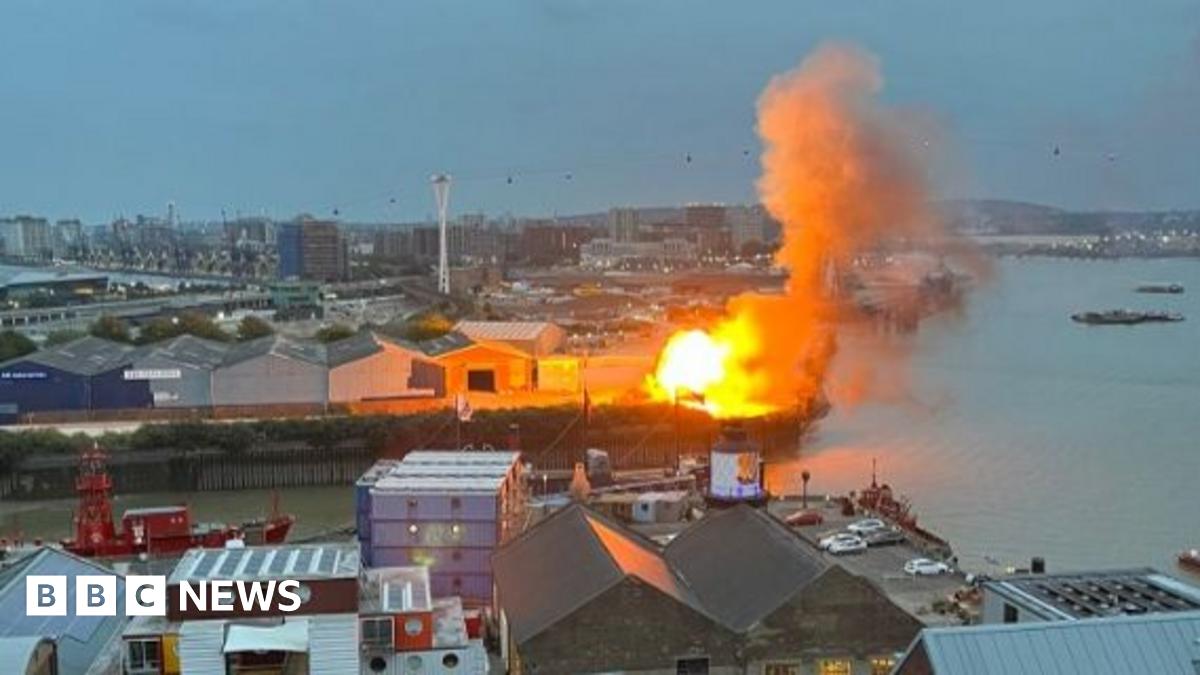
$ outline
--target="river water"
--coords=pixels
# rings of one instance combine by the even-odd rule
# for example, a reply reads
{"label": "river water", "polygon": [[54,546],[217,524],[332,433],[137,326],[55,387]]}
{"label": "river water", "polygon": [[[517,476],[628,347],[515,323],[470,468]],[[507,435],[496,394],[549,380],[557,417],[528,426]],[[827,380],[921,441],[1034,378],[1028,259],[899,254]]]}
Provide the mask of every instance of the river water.
{"label": "river water", "polygon": [[[768,468],[768,482],[773,489],[799,492],[799,469],[811,471],[810,492],[842,492],[869,484],[872,458],[877,459],[881,478],[911,499],[923,525],[950,539],[964,566],[993,571],[1009,565],[1025,566],[1032,555],[1045,556],[1050,569],[1146,565],[1174,571],[1174,554],[1184,547],[1200,546],[1200,327],[1200,262],[1187,260],[1118,261],[1006,260],[999,262],[995,280],[975,291],[963,317],[924,324],[911,366],[912,401],[901,405],[866,405],[833,413],[796,461]],[[1181,323],[1132,326],[1084,326],[1068,319],[1073,311],[1120,307],[1178,310],[1190,319]],[[1186,295],[1136,295],[1132,287],[1144,281],[1174,281],[1186,285]]]}
{"label": "river water", "polygon": [[[911,395],[906,403],[837,409],[796,459],[768,466],[767,482],[774,491],[799,493],[799,470],[811,470],[810,493],[840,493],[869,483],[872,458],[878,461],[880,476],[912,500],[923,525],[949,538],[965,568],[993,571],[1043,555],[1051,569],[1146,565],[1174,571],[1173,555],[1182,548],[1200,545],[1200,490],[1200,261],[1167,260],[1102,262],[1009,258],[998,263],[994,280],[976,290],[962,317],[924,323],[912,364]],[[117,512],[128,506],[189,502],[197,519],[233,521],[265,513],[270,500],[267,490],[233,493],[130,495],[119,500]],[[354,497],[349,487],[281,490],[281,507],[299,515],[299,536],[351,523]],[[68,532],[71,500],[46,503],[0,502],[0,535],[15,531],[58,538]],[[1118,307],[1169,309],[1190,317],[1184,323],[1089,327],[1069,321],[1071,312]],[[1134,294],[1133,287],[1143,281],[1172,281],[1184,284],[1189,292],[1180,296]]]}

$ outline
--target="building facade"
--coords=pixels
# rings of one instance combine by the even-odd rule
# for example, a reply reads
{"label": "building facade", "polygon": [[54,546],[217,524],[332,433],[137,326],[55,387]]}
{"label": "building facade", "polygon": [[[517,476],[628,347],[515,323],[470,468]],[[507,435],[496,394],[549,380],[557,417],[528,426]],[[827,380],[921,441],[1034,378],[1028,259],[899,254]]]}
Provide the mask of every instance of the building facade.
{"label": "building facade", "polygon": [[278,278],[324,281],[329,282],[349,279],[349,265],[347,244],[336,223],[303,218],[296,221],[282,224],[277,232]]}
{"label": "building facade", "polygon": [[329,388],[329,402],[341,403],[402,398],[440,397],[445,395],[445,370],[413,345],[371,332],[362,332],[352,337],[327,345]]}
{"label": "building facade", "polygon": [[214,406],[221,407],[276,405],[305,405],[322,408],[328,403],[329,380],[325,345],[298,341],[278,335],[271,335],[231,347],[220,366],[213,371],[212,397]]}
{"label": "building facade", "polygon": [[0,242],[2,242],[5,256],[22,260],[48,260],[53,254],[53,235],[48,221],[44,218],[27,215],[18,215],[7,218],[0,218]]}

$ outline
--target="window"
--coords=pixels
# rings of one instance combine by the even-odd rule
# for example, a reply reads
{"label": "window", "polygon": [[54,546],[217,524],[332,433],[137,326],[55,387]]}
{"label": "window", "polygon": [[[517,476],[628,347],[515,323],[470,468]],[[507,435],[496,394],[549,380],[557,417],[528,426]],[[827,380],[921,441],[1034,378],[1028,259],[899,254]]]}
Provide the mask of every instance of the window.
{"label": "window", "polygon": [[370,659],[369,663],[369,667],[372,672],[381,673],[387,669],[387,661],[383,658],[379,656],[375,656]]}
{"label": "window", "polygon": [[444,656],[442,660],[442,664],[445,668],[450,669],[456,668],[459,663],[459,657],[455,654],[451,653]]}
{"label": "window", "polygon": [[801,675],[801,668],[800,664],[790,663],[770,663],[765,665],[764,675]]}
{"label": "window", "polygon": [[160,643],[158,639],[140,639],[127,641],[127,670],[131,673],[138,673],[145,672],[158,673],[161,666],[161,658]]}
{"label": "window", "polygon": [[450,505],[452,509],[457,509],[461,508],[461,498],[457,497],[452,497],[450,501]]}
{"label": "window", "polygon": [[896,664],[896,658],[888,656],[872,657],[869,661],[871,675],[890,675]]}
{"label": "window", "polygon": [[1009,624],[1012,623],[1017,623],[1019,620],[1019,613],[1017,607],[1007,603],[1005,603],[1003,609],[1003,623]]}
{"label": "window", "polygon": [[361,622],[361,642],[364,647],[389,650],[393,648],[393,642],[394,626],[392,617],[365,618]]}
{"label": "window", "polygon": [[824,659],[820,661],[818,672],[819,675],[851,675],[851,661],[848,659]]}
{"label": "window", "polygon": [[410,637],[415,637],[421,635],[424,631],[424,623],[419,617],[407,618],[404,624],[405,633]]}
{"label": "window", "polygon": [[708,675],[709,671],[709,659],[706,657],[694,657],[694,658],[677,659],[677,675]]}

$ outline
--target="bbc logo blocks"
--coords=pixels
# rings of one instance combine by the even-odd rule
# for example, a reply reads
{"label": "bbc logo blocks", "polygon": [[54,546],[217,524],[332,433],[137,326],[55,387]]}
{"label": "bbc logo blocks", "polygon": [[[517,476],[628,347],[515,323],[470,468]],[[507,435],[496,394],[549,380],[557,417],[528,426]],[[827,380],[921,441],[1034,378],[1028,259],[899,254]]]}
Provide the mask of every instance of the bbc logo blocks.
{"label": "bbc logo blocks", "polygon": [[[112,575],[79,575],[74,577],[74,597],[68,597],[68,578],[64,575],[31,575],[26,578],[26,615],[31,616],[67,616],[72,605],[74,616],[116,616],[120,605],[117,590],[117,577]],[[165,616],[167,611],[167,590],[166,577],[159,575],[142,576],[130,575],[125,577],[124,600],[124,614],[128,616]]]}

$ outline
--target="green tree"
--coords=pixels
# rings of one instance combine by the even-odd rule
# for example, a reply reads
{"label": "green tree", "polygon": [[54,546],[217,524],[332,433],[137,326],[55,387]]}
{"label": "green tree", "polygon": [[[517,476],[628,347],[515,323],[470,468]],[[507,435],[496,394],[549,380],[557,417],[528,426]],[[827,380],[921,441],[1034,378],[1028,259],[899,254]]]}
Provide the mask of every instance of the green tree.
{"label": "green tree", "polygon": [[250,315],[243,318],[239,324],[237,330],[237,336],[238,340],[246,341],[267,336],[273,334],[274,330],[268,322],[256,316]]}
{"label": "green tree", "polygon": [[432,312],[414,317],[407,321],[404,327],[402,337],[414,341],[422,341],[440,337],[450,332],[453,328],[453,322],[442,313]]}
{"label": "green tree", "polygon": [[192,311],[187,311],[178,316],[181,332],[201,338],[218,341],[229,341],[232,337],[213,321],[211,317],[200,312]]}
{"label": "green tree", "polygon": [[10,329],[0,333],[0,361],[4,361],[25,355],[37,350],[37,345],[27,337]]}
{"label": "green tree", "polygon": [[319,341],[325,343],[329,343],[334,342],[351,337],[355,334],[355,330],[346,324],[335,323],[318,330],[314,337]]}
{"label": "green tree", "polygon": [[92,324],[89,329],[89,333],[93,336],[118,342],[130,342],[131,338],[128,325],[120,319],[111,315],[103,315]]}
{"label": "green tree", "polygon": [[137,341],[142,344],[150,344],[170,339],[182,333],[181,329],[177,322],[165,317],[156,317],[148,322],[140,328]]}
{"label": "green tree", "polygon": [[47,336],[44,345],[46,347],[51,347],[67,343],[86,336],[88,334],[81,331],[70,329],[62,329],[51,331]]}

